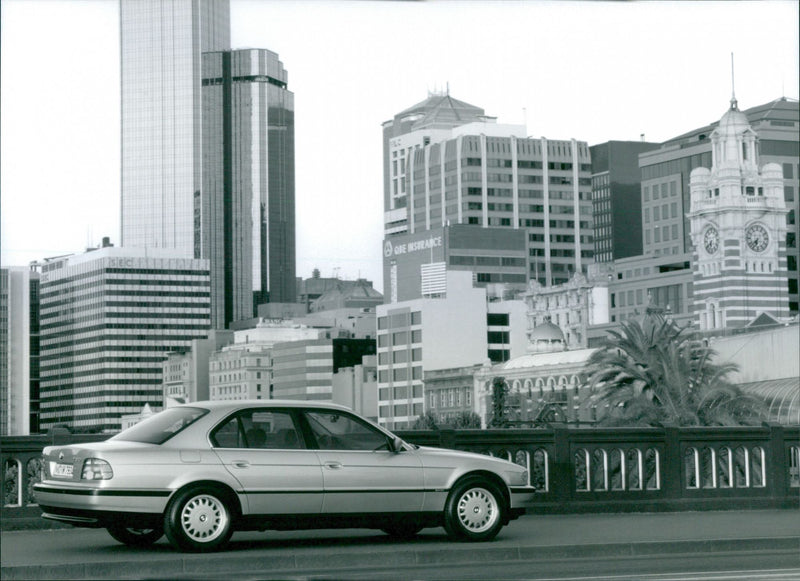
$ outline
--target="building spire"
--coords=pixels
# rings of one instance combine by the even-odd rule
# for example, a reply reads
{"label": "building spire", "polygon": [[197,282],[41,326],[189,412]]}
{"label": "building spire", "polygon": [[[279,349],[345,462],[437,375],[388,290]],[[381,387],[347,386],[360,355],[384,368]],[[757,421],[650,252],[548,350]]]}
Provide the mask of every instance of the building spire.
{"label": "building spire", "polygon": [[731,52],[731,77],[732,93],[731,102],[730,100],[732,110],[738,110],[738,104],[737,100],[735,96],[734,70],[734,54],[735,53]]}

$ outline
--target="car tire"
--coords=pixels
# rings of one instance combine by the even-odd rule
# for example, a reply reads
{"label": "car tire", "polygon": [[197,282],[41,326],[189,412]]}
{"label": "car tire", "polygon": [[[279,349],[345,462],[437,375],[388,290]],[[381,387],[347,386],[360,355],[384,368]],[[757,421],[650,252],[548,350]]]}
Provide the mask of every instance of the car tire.
{"label": "car tire", "polygon": [[218,550],[226,545],[233,533],[233,512],[223,493],[213,487],[193,487],[178,493],[169,504],[164,519],[164,531],[169,541],[175,548],[187,552],[208,552]]}
{"label": "car tire", "polygon": [[139,528],[120,525],[113,525],[106,528],[108,533],[117,541],[128,546],[137,547],[146,547],[151,545],[158,541],[164,534],[163,528]]}
{"label": "car tire", "polygon": [[479,477],[469,477],[457,483],[451,491],[445,504],[444,519],[444,528],[451,538],[461,541],[488,541],[494,538],[503,526],[506,508],[504,498],[498,487],[490,481]]}
{"label": "car tire", "polygon": [[424,527],[415,522],[411,521],[412,522],[394,522],[381,528],[382,531],[394,539],[403,540],[408,540],[416,536]]}

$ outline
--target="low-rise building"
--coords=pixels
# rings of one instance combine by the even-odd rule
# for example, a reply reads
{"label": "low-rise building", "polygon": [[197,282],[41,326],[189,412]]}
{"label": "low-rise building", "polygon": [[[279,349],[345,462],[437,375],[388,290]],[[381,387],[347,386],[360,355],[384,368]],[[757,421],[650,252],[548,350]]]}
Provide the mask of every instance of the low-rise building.
{"label": "low-rise building", "polygon": [[472,273],[461,271],[445,271],[445,282],[435,297],[417,299],[379,306],[377,310],[378,324],[378,399],[379,423],[391,429],[410,427],[418,417],[425,412],[424,374],[431,371],[481,365],[487,361],[502,362],[523,354],[526,346],[526,306],[522,300],[488,301],[486,288],[474,287]]}
{"label": "low-rise building", "polygon": [[357,413],[377,423],[377,357],[373,355],[365,355],[360,364],[339,368],[332,376],[332,402],[348,407]]}

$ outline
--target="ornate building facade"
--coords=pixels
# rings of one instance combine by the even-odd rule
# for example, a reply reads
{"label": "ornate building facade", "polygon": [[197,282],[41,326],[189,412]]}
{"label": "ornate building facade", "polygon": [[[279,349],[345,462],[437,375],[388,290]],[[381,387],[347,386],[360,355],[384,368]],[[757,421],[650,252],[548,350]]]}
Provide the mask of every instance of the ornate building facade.
{"label": "ornate building facade", "polygon": [[778,318],[788,318],[790,314],[787,289],[786,208],[784,199],[783,170],[777,163],[769,163],[759,168],[758,137],[751,127],[746,116],[739,110],[734,96],[730,106],[711,135],[712,147],[712,167],[693,169],[690,180],[691,210],[688,215],[694,249],[693,310],[701,331],[745,326],[763,312]]}

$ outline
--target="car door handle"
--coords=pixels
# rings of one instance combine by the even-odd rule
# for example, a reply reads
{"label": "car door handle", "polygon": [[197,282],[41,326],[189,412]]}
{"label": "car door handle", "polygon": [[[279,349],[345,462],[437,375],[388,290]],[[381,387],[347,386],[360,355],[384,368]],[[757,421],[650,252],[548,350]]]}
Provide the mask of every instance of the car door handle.
{"label": "car door handle", "polygon": [[324,463],[324,466],[329,469],[336,470],[341,469],[343,466],[341,462],[335,461],[328,461]]}
{"label": "car door handle", "polygon": [[244,460],[236,460],[232,462],[232,465],[237,468],[248,468],[250,464],[248,461]]}

